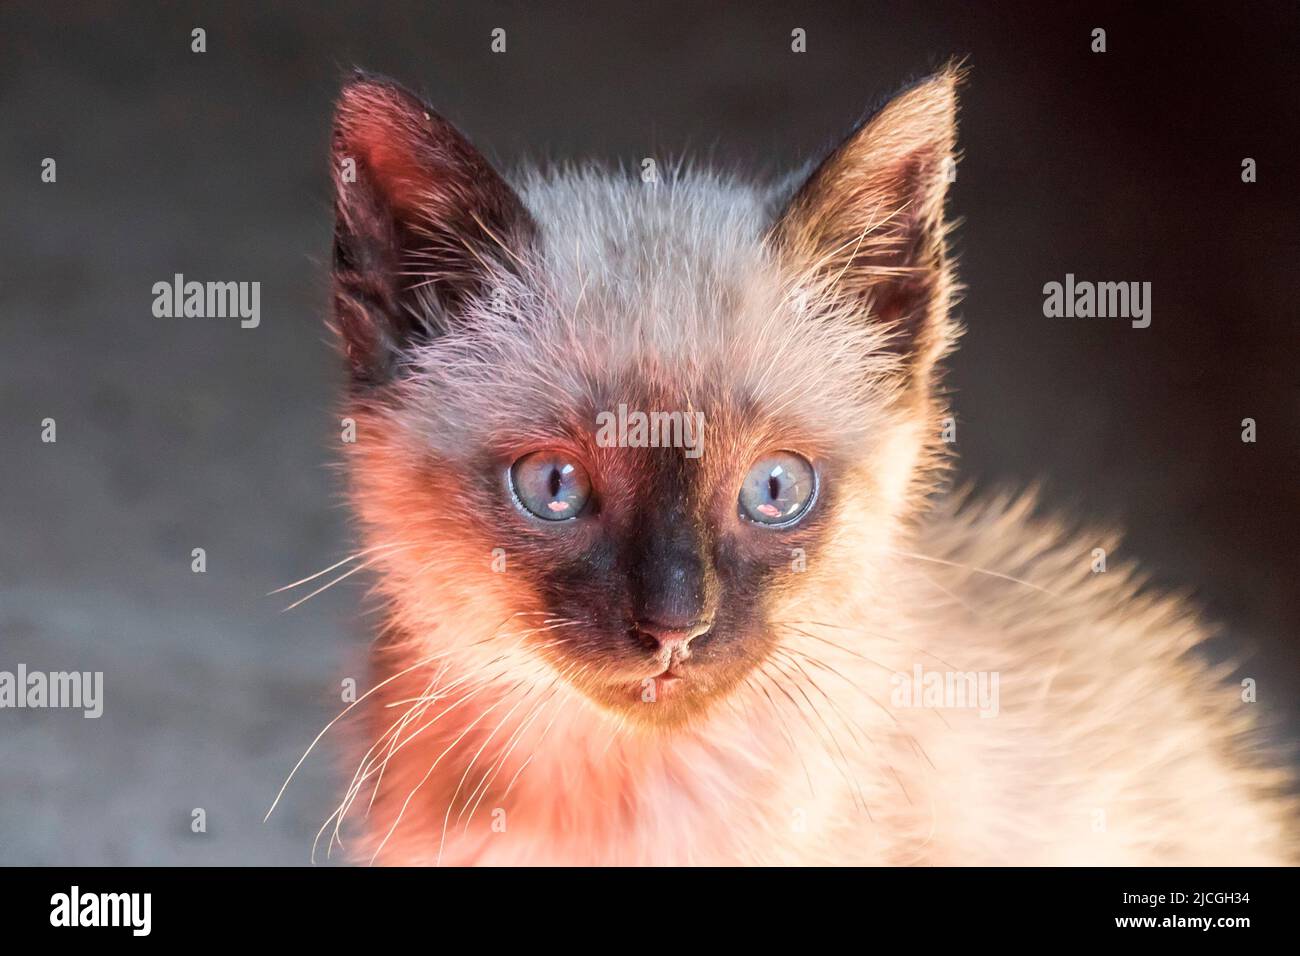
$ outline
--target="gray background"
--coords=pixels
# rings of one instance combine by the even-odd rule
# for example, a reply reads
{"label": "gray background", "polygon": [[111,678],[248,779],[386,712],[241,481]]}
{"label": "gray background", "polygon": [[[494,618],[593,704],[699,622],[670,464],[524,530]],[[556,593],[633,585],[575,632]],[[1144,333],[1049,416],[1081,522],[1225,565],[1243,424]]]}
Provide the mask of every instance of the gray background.
{"label": "gray background", "polygon": [[[954,193],[969,334],[953,364],[963,476],[991,488],[1041,480],[1052,505],[1128,527],[1127,546],[1162,584],[1187,587],[1229,633],[1213,652],[1246,658],[1268,714],[1295,727],[1300,519],[1296,490],[1300,420],[1294,275],[1297,257],[1295,5],[1274,3],[1226,13],[1187,4],[1126,8],[885,4],[518,4],[158,5],[6,2],[0,18],[0,668],[104,670],[107,704],[98,722],[67,712],[0,712],[0,863],[305,863],[312,833],[334,806],[336,753],[313,758],[269,824],[259,822],[287,770],[338,705],[338,680],[360,675],[367,639],[362,585],[351,581],[289,613],[266,592],[340,559],[351,547],[334,461],[339,367],[323,328],[330,230],[326,161],[330,103],[343,70],[355,63],[415,86],[495,158],[594,156],[626,161],[684,151],[765,172],[793,164],[831,143],[878,96],[954,53],[972,56],[960,136],[966,155]],[[1153,327],[1134,331],[1123,320],[1043,318],[1041,286],[1069,271],[1083,278],[1153,282]],[[178,272],[195,279],[262,282],[262,327],[241,331],[236,320],[153,318],[151,285]],[[1087,51],[1093,26],[1109,29],[1109,53]],[[489,31],[507,28],[508,54],[489,53]],[[1240,183],[1242,157],[1259,160],[1259,183]],[[207,809],[209,833],[190,834],[191,808]],[[788,51],[794,26],[808,29],[809,53]],[[40,160],[58,159],[58,184],[40,183]],[[189,52],[191,27],[207,29],[208,53]],[[190,573],[190,548],[207,549],[208,573]],[[1259,443],[1242,445],[1239,422],[1258,419]],[[39,442],[42,418],[58,420],[58,443]]]}

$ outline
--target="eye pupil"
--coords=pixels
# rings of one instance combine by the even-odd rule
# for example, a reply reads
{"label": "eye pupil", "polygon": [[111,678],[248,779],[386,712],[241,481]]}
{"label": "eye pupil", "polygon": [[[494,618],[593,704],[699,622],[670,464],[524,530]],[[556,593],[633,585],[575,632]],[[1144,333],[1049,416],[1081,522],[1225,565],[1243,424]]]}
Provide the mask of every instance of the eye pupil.
{"label": "eye pupil", "polygon": [[774,475],[768,479],[768,493],[770,498],[775,501],[780,497],[780,480]]}
{"label": "eye pupil", "polygon": [[557,497],[562,485],[562,477],[559,468],[552,468],[549,478],[549,489],[552,497]]}

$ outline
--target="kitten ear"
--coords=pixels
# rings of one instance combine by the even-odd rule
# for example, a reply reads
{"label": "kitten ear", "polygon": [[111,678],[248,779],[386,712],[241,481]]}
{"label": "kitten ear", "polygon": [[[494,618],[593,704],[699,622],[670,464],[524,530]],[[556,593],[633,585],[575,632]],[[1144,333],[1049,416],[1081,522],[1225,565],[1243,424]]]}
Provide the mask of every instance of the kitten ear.
{"label": "kitten ear", "polygon": [[772,240],[782,256],[824,294],[862,310],[867,319],[893,331],[896,348],[906,357],[908,368],[923,378],[952,338],[948,312],[954,284],[946,249],[944,209],[947,187],[954,169],[956,88],[962,77],[959,68],[949,67],[897,95],[857,129],[814,170],[792,196],[773,229]]}
{"label": "kitten ear", "polygon": [[529,243],[536,232],[533,221],[516,194],[460,132],[413,94],[392,81],[358,73],[343,87],[334,118],[332,155],[336,218],[334,253],[335,320],[356,382],[364,386],[389,380],[405,350],[440,333],[469,299],[488,293],[494,273],[511,268],[513,250]]}

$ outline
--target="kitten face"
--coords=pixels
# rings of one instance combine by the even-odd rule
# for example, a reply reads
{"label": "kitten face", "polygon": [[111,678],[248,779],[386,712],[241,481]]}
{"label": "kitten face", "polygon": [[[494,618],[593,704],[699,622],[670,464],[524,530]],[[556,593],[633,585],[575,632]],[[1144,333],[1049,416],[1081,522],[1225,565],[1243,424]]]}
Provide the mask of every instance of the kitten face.
{"label": "kitten face", "polygon": [[[599,447],[590,419],[570,422],[563,441],[546,438],[541,469],[552,478],[541,497],[562,482],[561,468],[582,472],[584,493],[576,515],[556,521],[538,517],[516,499],[504,459],[524,448],[503,450],[488,469],[483,494],[496,497],[491,534],[519,556],[519,579],[552,620],[574,623],[538,637],[537,649],[596,701],[638,720],[672,725],[732,689],[768,653],[774,641],[776,594],[797,586],[801,555],[815,554],[834,523],[840,461],[819,450],[828,445],[799,423],[774,421],[755,408],[730,426],[731,447],[704,446],[701,458],[688,458],[681,449]],[[756,462],[782,472],[769,482],[768,497],[798,511],[792,519],[770,527],[747,515],[740,500],[748,473]],[[725,396],[700,393],[695,397],[707,422],[741,418]],[[664,407],[669,396],[641,391],[636,407]],[[808,473],[798,484],[785,475],[794,461],[807,462]],[[803,446],[807,459],[784,449]],[[499,505],[509,495],[513,508]]]}
{"label": "kitten face", "polygon": [[617,449],[623,454],[598,456],[590,445],[582,453],[566,453],[566,459],[592,469],[592,494],[583,513],[561,523],[539,524],[527,513],[502,530],[504,536],[529,540],[523,573],[551,616],[579,622],[557,633],[544,652],[560,668],[573,664],[587,667],[580,686],[598,702],[638,718],[673,723],[730,689],[771,649],[770,595],[791,583],[794,549],[814,550],[830,525],[833,494],[818,498],[794,526],[768,530],[738,513],[736,498],[744,474],[735,460],[704,463],[652,449]]}
{"label": "kitten face", "polygon": [[[484,334],[442,337],[419,352],[419,368],[380,422],[360,428],[396,442],[357,470],[380,540],[423,556],[447,556],[439,565],[468,593],[501,594],[503,608],[541,626],[527,643],[557,673],[596,703],[646,725],[672,726],[702,712],[746,679],[799,617],[787,609],[827,586],[817,569],[841,523],[869,509],[884,540],[903,491],[883,459],[897,452],[890,435],[909,446],[908,415],[891,409],[888,379],[875,373],[874,391],[862,390],[874,372],[857,359],[801,367],[788,351],[810,334],[809,321],[792,312],[747,351],[719,338],[713,357],[674,355],[617,366],[604,357],[616,353],[603,305],[562,334],[562,323],[533,316],[526,336],[512,323],[482,315],[478,329],[500,329],[495,348],[486,347]],[[622,405],[633,410],[691,411],[706,424],[698,458],[686,448],[607,446],[600,441],[599,415]],[[836,399],[838,412],[801,407],[800,399],[819,372],[823,397]],[[424,579],[405,590],[427,594],[446,584]],[[605,337],[609,348],[582,349],[593,337]],[[572,512],[551,521],[548,503]],[[368,482],[375,474],[385,476],[382,490]],[[773,357],[779,372],[763,375]]]}
{"label": "kitten face", "polygon": [[[864,574],[904,513],[933,413],[928,372],[948,338],[940,172],[951,155],[952,73],[906,93],[845,142],[790,198],[703,174],[678,175],[653,186],[594,173],[526,174],[514,191],[437,115],[392,84],[364,78],[345,91],[335,135],[336,164],[353,159],[358,181],[339,183],[335,313],[353,369],[352,409],[361,422],[353,472],[357,505],[384,567],[396,616],[436,648],[492,645],[486,636],[439,633],[439,606],[482,606],[485,620],[501,612],[530,622],[520,643],[546,670],[599,705],[646,727],[672,727],[708,711],[762,666],[809,608],[826,607],[837,576]],[[704,424],[693,447],[647,447],[601,439],[600,422],[619,410],[681,414]]]}

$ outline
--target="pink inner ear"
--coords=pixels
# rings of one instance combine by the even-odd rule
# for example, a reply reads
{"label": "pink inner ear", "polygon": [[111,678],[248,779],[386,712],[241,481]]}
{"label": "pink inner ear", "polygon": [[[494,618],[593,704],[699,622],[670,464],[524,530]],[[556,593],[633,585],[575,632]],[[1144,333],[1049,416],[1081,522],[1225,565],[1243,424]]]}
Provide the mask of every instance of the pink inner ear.
{"label": "pink inner ear", "polygon": [[343,151],[352,153],[368,172],[373,183],[391,207],[400,212],[409,213],[416,207],[418,197],[433,187],[427,161],[423,158],[421,145],[416,138],[420,131],[411,127],[420,121],[429,122],[427,116],[396,100],[388,91],[349,90],[344,95]]}
{"label": "pink inner ear", "polygon": [[404,148],[400,143],[375,138],[367,141],[366,146],[369,165],[380,187],[392,202],[405,206],[404,198],[426,184],[422,182],[422,169],[410,150]]}

